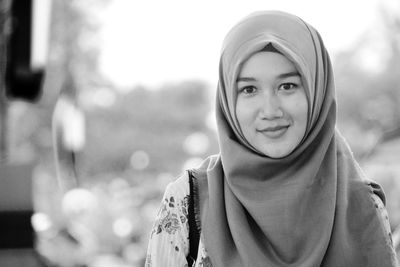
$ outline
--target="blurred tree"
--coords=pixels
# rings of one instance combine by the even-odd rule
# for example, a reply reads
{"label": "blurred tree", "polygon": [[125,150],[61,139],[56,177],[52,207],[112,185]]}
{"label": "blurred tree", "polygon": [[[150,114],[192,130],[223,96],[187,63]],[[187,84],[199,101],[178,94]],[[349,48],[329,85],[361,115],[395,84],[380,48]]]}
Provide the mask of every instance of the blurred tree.
{"label": "blurred tree", "polygon": [[[350,49],[339,54],[335,57],[336,78],[338,98],[338,111],[339,126],[352,144],[356,156],[360,157],[369,155],[379,142],[394,134],[400,135],[400,89],[397,80],[400,73],[400,39],[399,35],[400,29],[400,8],[390,8],[387,1],[381,4],[376,28],[369,31]],[[361,134],[364,138],[360,139]]]}
{"label": "blurred tree", "polygon": [[[209,96],[209,90],[203,82],[192,81],[164,87],[156,91],[150,91],[143,88],[137,88],[126,94],[118,96],[112,108],[95,108],[87,111],[88,133],[88,145],[82,158],[83,162],[81,166],[86,174],[90,176],[103,173],[118,172],[123,172],[127,171],[132,174],[150,176],[154,179],[160,172],[168,172],[176,175],[181,171],[183,163],[189,156],[184,150],[182,145],[186,137],[194,132],[203,132],[208,135],[213,145],[202,156],[206,156],[207,153],[216,153],[218,149],[214,136],[211,130],[207,128],[206,119],[210,111],[212,103]],[[135,169],[132,165],[132,155],[137,151],[142,151],[148,155],[149,165],[142,169]]]}
{"label": "blurred tree", "polygon": [[96,0],[86,1],[79,1],[53,0],[53,24],[51,30],[51,50],[49,68],[54,71],[58,70],[56,77],[59,78],[55,80],[56,86],[49,86],[48,96],[59,93],[55,89],[62,85],[62,80],[66,80],[65,85],[71,93],[78,88],[82,89],[89,84],[104,80],[97,69],[100,38],[98,33],[101,26],[101,20],[100,15],[102,9],[107,7],[108,0],[94,1]]}
{"label": "blurred tree", "polygon": [[19,124],[22,125],[27,121],[35,121],[36,130],[33,130],[28,138],[35,147],[38,154],[42,157],[41,161],[47,168],[52,169],[54,164],[54,158],[51,134],[52,115],[55,102],[59,97],[61,92],[61,96],[78,108],[80,107],[79,93],[92,87],[96,87],[100,84],[107,84],[103,77],[99,72],[97,66],[99,47],[99,31],[101,27],[101,20],[100,16],[102,9],[106,8],[110,0],[92,1],[78,1],[54,0],[52,3],[52,22],[50,30],[50,48],[42,99],[37,105],[31,106],[26,110],[25,117],[19,118]]}
{"label": "blurred tree", "polygon": [[338,121],[339,127],[348,140],[356,156],[360,161],[367,176],[381,184],[386,194],[386,204],[393,229],[400,224],[400,215],[398,193],[400,189],[399,177],[400,173],[398,166],[400,143],[400,87],[398,80],[400,73],[400,5],[398,1],[381,1],[374,29],[370,29],[352,48],[339,54],[335,59],[335,65],[338,100]]}

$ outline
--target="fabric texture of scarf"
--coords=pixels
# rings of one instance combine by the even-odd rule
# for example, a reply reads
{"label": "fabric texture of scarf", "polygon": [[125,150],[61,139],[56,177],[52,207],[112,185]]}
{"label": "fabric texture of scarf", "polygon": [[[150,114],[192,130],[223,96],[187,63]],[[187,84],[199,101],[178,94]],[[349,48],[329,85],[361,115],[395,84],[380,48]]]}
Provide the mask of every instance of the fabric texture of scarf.
{"label": "fabric texture of scarf", "polygon": [[[317,31],[298,17],[280,11],[266,11],[251,14],[236,25],[225,38],[221,53],[216,108],[220,154],[204,163],[197,173],[207,178],[208,196],[206,209],[202,211],[202,233],[209,256],[214,267],[229,266],[233,267],[282,266],[310,267],[315,266],[334,267],[396,266],[393,250],[372,199],[372,194],[376,193],[384,200],[384,196],[379,186],[365,179],[343,138],[336,129],[336,105],[334,80],[329,56]],[[250,145],[241,133],[235,113],[236,95],[236,80],[243,62],[270,43],[294,64],[301,75],[308,100],[308,123],[305,137],[295,150],[285,158],[275,159],[265,156]]]}

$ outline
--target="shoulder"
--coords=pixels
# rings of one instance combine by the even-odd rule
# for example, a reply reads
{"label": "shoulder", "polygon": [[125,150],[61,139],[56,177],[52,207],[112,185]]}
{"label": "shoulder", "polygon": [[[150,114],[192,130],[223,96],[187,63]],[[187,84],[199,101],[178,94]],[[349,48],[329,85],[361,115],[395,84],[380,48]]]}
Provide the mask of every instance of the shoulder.
{"label": "shoulder", "polygon": [[189,181],[189,177],[187,172],[183,172],[185,173],[180,174],[176,180],[174,181],[169,183],[166,188],[164,194],[164,199],[165,201],[165,197],[173,197],[177,199],[182,199],[187,198],[190,194]]}
{"label": "shoulder", "polygon": [[373,190],[369,193],[372,199],[379,218],[380,218],[381,223],[383,226],[384,230],[389,237],[392,238],[391,235],[391,230],[389,218],[388,213],[385,206],[386,204],[386,200],[383,191],[380,186],[375,183],[370,183],[369,185],[372,189]]}
{"label": "shoulder", "polygon": [[158,215],[161,217],[169,216],[172,214],[178,217],[183,224],[187,223],[188,211],[188,207],[190,195],[189,179],[187,171],[179,176],[176,180],[168,184],[165,190],[161,204],[161,207]]}
{"label": "shoulder", "polygon": [[156,235],[165,232],[169,234],[174,234],[177,232],[183,233],[185,236],[187,231],[188,211],[189,196],[188,175],[183,173],[177,180],[168,184],[164,193],[156,218],[156,219],[151,236]]}
{"label": "shoulder", "polygon": [[364,180],[365,184],[369,191],[369,197],[372,201],[374,213],[378,220],[381,229],[383,233],[386,238],[387,243],[391,246],[393,246],[393,243],[390,223],[389,216],[386,207],[386,200],[385,195],[381,186],[375,182],[370,180]]}
{"label": "shoulder", "polygon": [[170,234],[175,234],[176,230],[187,236],[188,209],[189,200],[190,196],[190,191],[188,181],[188,177],[187,173],[183,173],[174,181],[168,184],[164,193],[159,211],[157,215],[158,227],[157,229],[154,229],[156,233],[160,233],[163,230]]}
{"label": "shoulder", "polygon": [[183,173],[174,181],[168,184],[164,193],[150,236],[147,253],[146,266],[187,266],[186,257],[189,250],[188,227],[188,206],[189,192],[188,177],[187,173]]}

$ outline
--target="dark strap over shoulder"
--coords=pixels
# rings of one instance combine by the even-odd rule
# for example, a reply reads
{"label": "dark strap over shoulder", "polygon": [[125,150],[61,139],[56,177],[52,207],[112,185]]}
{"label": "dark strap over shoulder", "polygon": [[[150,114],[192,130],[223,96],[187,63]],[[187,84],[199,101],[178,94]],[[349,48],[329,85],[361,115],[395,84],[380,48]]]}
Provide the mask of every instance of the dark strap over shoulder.
{"label": "dark strap over shoulder", "polygon": [[197,258],[200,239],[201,227],[201,222],[205,220],[207,214],[208,208],[208,186],[207,171],[212,168],[218,162],[219,156],[217,155],[213,155],[204,160],[199,167],[194,169],[188,170],[189,184],[190,188],[190,192],[188,212],[189,236],[189,253],[187,257],[187,261],[190,267],[193,266]]}
{"label": "dark strap over shoulder", "polygon": [[190,194],[188,206],[188,213],[189,235],[189,253],[187,257],[188,266],[192,266],[195,262],[197,258],[199,242],[200,240],[200,232],[197,226],[195,210],[195,203],[197,188],[196,189],[197,184],[191,170],[188,170],[189,184],[190,190]]}

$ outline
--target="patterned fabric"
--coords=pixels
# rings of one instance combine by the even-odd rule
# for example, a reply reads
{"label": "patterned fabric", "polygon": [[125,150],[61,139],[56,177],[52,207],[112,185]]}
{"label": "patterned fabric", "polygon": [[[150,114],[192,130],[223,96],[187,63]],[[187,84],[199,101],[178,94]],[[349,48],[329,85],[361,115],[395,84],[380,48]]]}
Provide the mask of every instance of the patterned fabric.
{"label": "patterned fabric", "polygon": [[[188,202],[190,195],[189,184],[187,172],[174,182],[168,185],[165,191],[157,216],[150,235],[145,267],[189,267],[186,260],[186,257],[189,251],[189,242],[188,238],[189,234],[188,217]],[[385,207],[381,199],[376,194],[370,194],[375,203],[375,206],[380,215],[383,226],[387,234],[387,242],[392,243],[391,232],[388,215]],[[199,244],[198,256],[194,267],[211,267],[212,265],[201,237]]]}
{"label": "patterned fabric", "polygon": [[[150,237],[145,267],[154,267],[158,266],[163,267],[189,267],[186,258],[189,252],[189,236],[188,213],[188,203],[190,193],[188,176],[186,172],[174,182],[168,185],[165,191]],[[201,239],[200,240],[198,254],[194,267],[212,267]]]}

